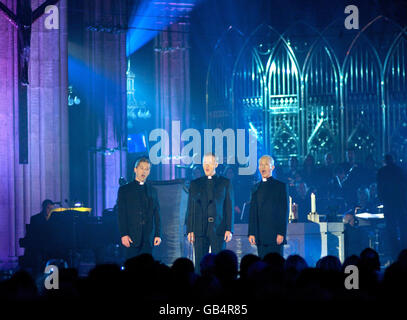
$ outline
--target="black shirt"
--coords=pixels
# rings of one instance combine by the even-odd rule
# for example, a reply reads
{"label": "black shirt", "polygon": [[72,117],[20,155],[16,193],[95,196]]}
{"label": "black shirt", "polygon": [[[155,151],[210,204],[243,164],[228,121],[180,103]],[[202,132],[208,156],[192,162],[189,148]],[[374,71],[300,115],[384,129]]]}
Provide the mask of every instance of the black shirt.
{"label": "black shirt", "polygon": [[266,181],[261,181],[259,186],[258,189],[258,198],[260,199],[264,199],[265,195],[266,197],[267,195],[269,185],[268,180],[269,182],[268,178]]}
{"label": "black shirt", "polygon": [[135,185],[135,195],[138,199],[138,201],[140,205],[139,209],[142,213],[144,216],[147,212],[148,206],[148,198],[147,194],[146,185],[144,184],[141,185],[140,183],[136,181],[137,182]]}
{"label": "black shirt", "polygon": [[215,217],[216,215],[216,210],[214,198],[214,185],[213,176],[212,179],[207,178],[206,184],[206,188],[208,200],[208,206],[207,213],[208,217]]}

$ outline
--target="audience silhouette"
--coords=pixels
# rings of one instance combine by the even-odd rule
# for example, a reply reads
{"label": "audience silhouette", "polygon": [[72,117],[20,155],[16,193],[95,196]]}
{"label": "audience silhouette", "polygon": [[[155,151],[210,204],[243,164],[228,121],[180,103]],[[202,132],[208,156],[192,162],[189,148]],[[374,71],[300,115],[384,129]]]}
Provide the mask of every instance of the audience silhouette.
{"label": "audience silhouette", "polygon": [[[407,285],[407,249],[400,252],[397,260],[386,268],[381,268],[379,254],[371,248],[366,248],[358,255],[349,256],[342,264],[337,257],[327,256],[320,259],[314,267],[310,267],[301,256],[292,255],[285,259],[277,253],[268,254],[263,259],[251,253],[243,257],[239,268],[237,256],[233,251],[224,250],[215,255],[207,254],[201,261],[201,274],[196,274],[192,261],[186,258],[179,258],[169,267],[157,261],[149,254],[142,254],[126,261],[123,267],[113,264],[98,265],[90,271],[87,277],[79,277],[76,270],[62,266],[59,270],[59,290],[46,290],[44,286],[44,274],[36,278],[24,270],[17,271],[9,278],[0,282],[0,300],[5,301],[23,302],[28,301],[88,301],[93,300],[101,302],[123,301],[128,304],[142,306],[151,304],[174,303],[182,303],[233,302],[238,303],[253,301],[264,302],[270,299],[278,301],[333,301],[355,299],[362,301],[378,301],[384,299],[401,300],[402,296],[396,294]],[[359,273],[359,290],[348,290],[344,284],[348,275],[345,271],[347,266],[356,266]]]}

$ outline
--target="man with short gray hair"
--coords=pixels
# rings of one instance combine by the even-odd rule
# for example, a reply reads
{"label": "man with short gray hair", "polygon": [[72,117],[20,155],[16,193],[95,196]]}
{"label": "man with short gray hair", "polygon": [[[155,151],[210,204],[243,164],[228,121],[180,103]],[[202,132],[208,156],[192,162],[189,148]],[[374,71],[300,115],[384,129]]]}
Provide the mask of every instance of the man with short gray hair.
{"label": "man with short gray hair", "polygon": [[274,169],[274,159],[268,155],[264,155],[259,160],[259,170],[263,180],[256,184],[251,194],[250,210],[248,231],[249,241],[252,245],[257,245],[258,255],[263,258],[267,254],[271,252],[276,252],[283,255],[283,244],[285,240],[286,234],[288,215],[288,206],[287,189],[286,184],[272,177],[272,172]]}
{"label": "man with short gray hair", "polygon": [[192,181],[190,185],[188,204],[186,219],[186,226],[189,242],[194,245],[195,253],[195,268],[198,273],[201,260],[208,252],[210,247],[212,253],[217,253],[224,249],[227,242],[231,241],[233,230],[233,190],[230,180],[216,174],[216,170],[218,163],[215,155],[209,153],[204,156],[203,165],[205,176],[199,178]]}

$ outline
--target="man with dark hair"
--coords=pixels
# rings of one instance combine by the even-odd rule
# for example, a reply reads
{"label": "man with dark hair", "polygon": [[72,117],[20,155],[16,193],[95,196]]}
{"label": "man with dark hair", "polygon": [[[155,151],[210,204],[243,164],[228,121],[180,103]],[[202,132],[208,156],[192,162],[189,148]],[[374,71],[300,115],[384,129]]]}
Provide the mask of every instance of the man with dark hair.
{"label": "man with dark hair", "polygon": [[161,235],[160,237],[161,228],[159,206],[156,188],[145,182],[150,172],[151,162],[146,158],[142,158],[136,161],[134,169],[135,175],[135,180],[119,188],[117,204],[118,210],[119,230],[122,244],[126,249],[126,254],[128,259],[144,253],[152,254],[152,245],[157,246],[161,243]]}
{"label": "man with dark hair", "polygon": [[[145,163],[150,165],[150,169],[151,167],[151,161],[146,157],[142,157],[137,160],[136,161],[134,167],[135,169],[139,167],[140,163]],[[136,175],[136,170],[134,170],[134,171]]]}
{"label": "man with dark hair", "polygon": [[51,200],[47,199],[43,201],[41,206],[42,208],[42,210],[38,215],[30,217],[32,218],[30,219],[35,219],[35,217],[38,216],[38,219],[44,219],[48,220],[54,208],[54,202]]}
{"label": "man with dark hair", "polygon": [[232,186],[229,179],[216,175],[216,169],[218,165],[215,155],[208,153],[203,157],[203,165],[205,176],[192,181],[190,186],[186,222],[188,241],[194,244],[195,254],[195,267],[198,272],[201,259],[208,253],[210,247],[212,253],[218,253],[225,248],[225,243],[231,241],[233,230],[233,195]]}
{"label": "man with dark hair", "polygon": [[41,212],[30,217],[30,225],[33,226],[33,225],[38,226],[42,225],[48,221],[54,208],[54,202],[51,200],[47,199],[42,202],[41,207],[42,208]]}
{"label": "man with dark hair", "polygon": [[270,156],[266,155],[259,158],[259,170],[263,180],[256,184],[251,194],[250,211],[248,231],[249,241],[251,245],[257,245],[258,255],[262,258],[269,253],[276,252],[283,256],[283,244],[285,239],[287,226],[288,214],[288,200],[286,184],[273,178],[271,173],[274,169],[274,159]]}
{"label": "man with dark hair", "polygon": [[20,259],[21,266],[31,268],[36,272],[43,271],[43,264],[51,257],[49,248],[52,248],[52,240],[50,243],[50,239],[52,226],[49,220],[55,203],[51,200],[47,199],[42,202],[42,209],[40,213],[31,216],[30,221],[26,228],[26,236],[22,239],[20,239],[20,246],[25,248],[24,256]]}
{"label": "man with dark hair", "polygon": [[407,204],[406,200],[407,192],[407,181],[404,173],[402,169],[394,163],[393,157],[389,154],[386,154],[384,158],[384,166],[380,168],[377,174],[377,190],[379,199],[383,202],[385,220],[386,224],[387,246],[393,259],[396,260],[399,253],[402,249],[407,248]]}

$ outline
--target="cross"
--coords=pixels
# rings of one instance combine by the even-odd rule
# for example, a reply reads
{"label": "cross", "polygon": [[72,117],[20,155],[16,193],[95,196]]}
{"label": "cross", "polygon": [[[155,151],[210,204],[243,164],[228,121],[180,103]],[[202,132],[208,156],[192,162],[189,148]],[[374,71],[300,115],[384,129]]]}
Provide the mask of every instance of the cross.
{"label": "cross", "polygon": [[47,0],[41,5],[33,11],[31,7],[31,0],[17,0],[17,12],[16,14],[0,1],[0,12],[17,30],[18,72],[18,83],[19,106],[19,160],[20,164],[28,164],[28,125],[27,90],[29,83],[28,75],[30,54],[31,32],[32,24],[42,16],[47,6],[54,5],[60,1],[58,0]]}

